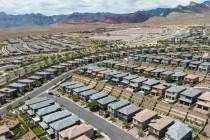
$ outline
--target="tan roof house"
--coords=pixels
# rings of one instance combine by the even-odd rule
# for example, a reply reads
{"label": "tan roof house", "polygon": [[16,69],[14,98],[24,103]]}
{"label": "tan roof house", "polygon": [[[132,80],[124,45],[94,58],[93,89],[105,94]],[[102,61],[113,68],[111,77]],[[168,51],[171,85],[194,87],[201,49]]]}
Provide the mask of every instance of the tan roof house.
{"label": "tan roof house", "polygon": [[202,94],[198,97],[197,102],[196,104],[198,105],[196,106],[198,111],[204,113],[209,113],[210,109],[210,92],[206,92]]}
{"label": "tan roof house", "polygon": [[199,82],[199,76],[198,75],[191,74],[187,75],[184,79],[184,80],[186,83],[195,84]]}
{"label": "tan roof house", "polygon": [[133,118],[133,124],[137,127],[144,129],[146,129],[151,120],[157,117],[157,113],[153,111],[146,109],[136,114]]}
{"label": "tan roof house", "polygon": [[83,124],[79,124],[81,125],[76,125],[67,129],[63,130],[64,131],[59,132],[59,140],[73,140],[82,136],[85,135],[89,138],[93,138],[94,134],[94,129],[91,125]]}
{"label": "tan roof house", "polygon": [[168,117],[164,117],[159,119],[153,120],[151,121],[148,128],[149,133],[154,136],[158,138],[162,138],[165,134],[167,130],[174,122],[174,120],[172,118]]}

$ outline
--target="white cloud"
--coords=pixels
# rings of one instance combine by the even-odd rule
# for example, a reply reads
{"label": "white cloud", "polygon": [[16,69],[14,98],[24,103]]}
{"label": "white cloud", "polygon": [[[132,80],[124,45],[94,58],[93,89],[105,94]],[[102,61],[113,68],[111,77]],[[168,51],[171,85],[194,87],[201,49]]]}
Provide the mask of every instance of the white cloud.
{"label": "white cloud", "polygon": [[[175,7],[180,4],[185,5],[190,4],[188,3],[192,0],[0,0],[0,10],[10,14],[15,14],[36,13],[41,13],[47,15],[64,14],[68,14],[74,12],[106,12],[121,13],[125,13],[134,12],[140,10],[146,10],[159,7]],[[201,2],[205,0],[203,0],[193,0],[196,2]]]}

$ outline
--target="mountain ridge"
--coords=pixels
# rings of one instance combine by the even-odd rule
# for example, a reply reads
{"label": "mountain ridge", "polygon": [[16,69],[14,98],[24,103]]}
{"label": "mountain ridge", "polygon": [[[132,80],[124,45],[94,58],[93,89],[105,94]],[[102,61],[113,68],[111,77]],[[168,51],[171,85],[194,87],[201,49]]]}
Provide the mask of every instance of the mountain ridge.
{"label": "mountain ridge", "polygon": [[202,3],[190,2],[190,4],[186,6],[178,5],[177,7],[173,8],[158,8],[150,10],[144,11],[138,11],[133,13],[117,14],[108,12],[88,13],[82,13],[76,12],[71,14],[65,15],[59,15],[47,16],[39,13],[35,13],[18,15],[13,15],[7,14],[4,12],[0,12],[0,28],[18,27],[23,26],[31,26],[36,25],[41,26],[60,23],[69,23],[67,24],[76,23],[109,23],[113,24],[128,23],[141,23],[146,22],[151,19],[155,17],[163,18],[167,18],[169,16],[173,13],[185,14],[186,13],[200,14],[208,12],[210,13],[210,1],[206,1]]}

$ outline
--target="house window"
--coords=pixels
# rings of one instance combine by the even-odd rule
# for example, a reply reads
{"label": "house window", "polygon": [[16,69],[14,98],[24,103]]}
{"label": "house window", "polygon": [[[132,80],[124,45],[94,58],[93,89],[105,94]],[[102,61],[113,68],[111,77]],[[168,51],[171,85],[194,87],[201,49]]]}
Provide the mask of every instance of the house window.
{"label": "house window", "polygon": [[210,109],[207,107],[203,107],[203,110],[208,111]]}

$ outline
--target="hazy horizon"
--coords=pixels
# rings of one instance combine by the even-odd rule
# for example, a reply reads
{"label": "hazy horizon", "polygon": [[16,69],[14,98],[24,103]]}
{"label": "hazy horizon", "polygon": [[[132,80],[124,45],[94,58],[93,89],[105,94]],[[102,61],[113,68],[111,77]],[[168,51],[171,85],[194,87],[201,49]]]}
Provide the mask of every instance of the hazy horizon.
{"label": "hazy horizon", "polygon": [[[51,15],[70,14],[76,12],[84,13],[109,12],[118,14],[125,13],[131,13],[140,10],[148,10],[158,8],[171,8],[175,7],[179,5],[183,5],[184,6],[189,4],[191,0],[148,0],[120,0],[122,1],[116,0],[70,0],[72,1],[64,0],[38,0],[34,1],[30,0],[25,1],[15,0],[0,0],[0,12],[5,12],[5,13],[14,15],[21,14],[25,14],[38,13],[49,16]],[[208,0],[194,0],[194,2],[200,3]]]}

